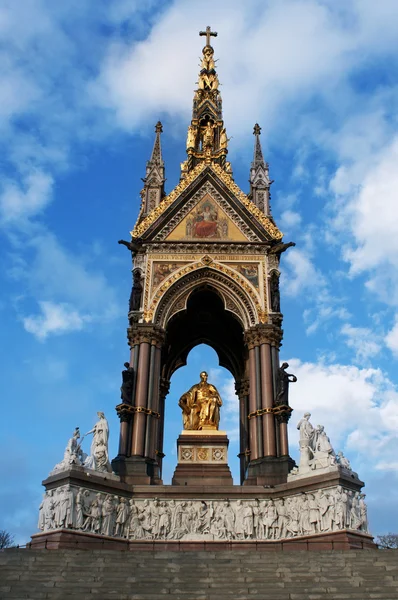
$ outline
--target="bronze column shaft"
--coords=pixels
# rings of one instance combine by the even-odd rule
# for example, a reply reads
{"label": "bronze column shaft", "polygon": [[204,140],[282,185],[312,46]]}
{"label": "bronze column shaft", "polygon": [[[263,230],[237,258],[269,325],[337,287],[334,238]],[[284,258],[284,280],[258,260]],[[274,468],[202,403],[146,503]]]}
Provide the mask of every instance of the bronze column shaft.
{"label": "bronze column shaft", "polygon": [[[250,383],[249,394],[249,403],[250,413],[256,412],[257,408],[256,378],[255,349],[250,347],[249,354],[249,379]],[[249,421],[250,445],[250,459],[254,460],[258,458],[258,436],[257,431],[256,418],[252,417]]]}
{"label": "bronze column shaft", "polygon": [[[135,405],[138,409],[145,408],[147,403],[148,378],[150,351],[150,343],[144,342],[140,344],[138,369],[137,372],[137,380],[135,401]],[[134,417],[132,437],[131,454],[137,456],[143,456],[144,450],[145,425],[146,417],[145,412],[136,411]]]}
{"label": "bronze column shaft", "polygon": [[[272,409],[274,400],[273,397],[273,388],[271,354],[271,349],[270,344],[264,343],[261,346],[261,368],[262,400],[262,408],[268,409]],[[276,437],[275,418],[273,412],[266,412],[263,416],[263,424],[264,456],[276,456]]]}

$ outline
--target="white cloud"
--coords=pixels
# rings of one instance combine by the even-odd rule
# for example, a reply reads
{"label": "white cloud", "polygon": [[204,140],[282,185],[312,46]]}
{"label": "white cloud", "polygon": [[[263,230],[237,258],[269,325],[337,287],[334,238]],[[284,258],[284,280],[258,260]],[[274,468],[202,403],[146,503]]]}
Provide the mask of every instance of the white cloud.
{"label": "white cloud", "polygon": [[299,212],[294,211],[290,210],[285,210],[281,215],[280,222],[280,226],[282,230],[286,233],[291,230],[297,228],[301,224],[302,218]]}
{"label": "white cloud", "polygon": [[346,338],[346,342],[347,346],[355,351],[355,356],[358,361],[366,360],[377,355],[381,351],[382,345],[380,335],[366,327],[354,327],[347,323],[341,328],[341,332]]}
{"label": "white cloud", "polygon": [[393,327],[388,333],[386,336],[385,341],[386,345],[393,353],[394,354],[398,356],[398,317],[396,317],[395,323]]}
{"label": "white cloud", "polygon": [[344,448],[348,454],[357,454],[357,459],[369,470],[376,461],[389,463],[395,459],[398,448],[398,440],[396,433],[398,422],[398,390],[380,369],[361,369],[353,365],[304,363],[297,359],[289,360],[290,369],[298,378],[298,383],[290,385],[290,403],[295,410],[290,428],[293,452],[299,441],[295,423],[305,411],[311,411],[313,424],[323,424],[335,449]]}
{"label": "white cloud", "polygon": [[43,211],[52,198],[52,194],[53,180],[51,176],[40,171],[34,171],[25,177],[22,189],[13,182],[6,182],[0,195],[0,221],[8,224],[12,222],[25,221]]}
{"label": "white cloud", "polygon": [[283,259],[283,264],[285,268],[283,274],[283,291],[289,296],[297,296],[306,290],[323,287],[324,283],[324,278],[314,265],[308,251],[295,248],[287,252]]}
{"label": "white cloud", "polygon": [[28,316],[23,319],[23,323],[26,330],[36,336],[39,340],[43,341],[51,334],[58,334],[81,330],[86,322],[90,320],[89,315],[81,315],[75,310],[67,304],[57,304],[47,301],[39,302],[41,314],[37,316]]}

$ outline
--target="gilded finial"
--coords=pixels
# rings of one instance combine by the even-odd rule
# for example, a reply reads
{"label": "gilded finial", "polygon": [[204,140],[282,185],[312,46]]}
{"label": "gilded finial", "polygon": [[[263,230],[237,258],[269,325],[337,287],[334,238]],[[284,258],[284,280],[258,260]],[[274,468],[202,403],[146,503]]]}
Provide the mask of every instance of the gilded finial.
{"label": "gilded finial", "polygon": [[158,133],[162,133],[163,131],[162,124],[159,120],[155,126],[155,132]]}
{"label": "gilded finial", "polygon": [[205,31],[200,31],[199,34],[201,36],[206,36],[206,46],[210,46],[210,36],[217,37],[218,33],[216,32],[212,32],[210,26],[207,26]]}
{"label": "gilded finial", "polygon": [[253,129],[253,134],[256,135],[260,135],[261,133],[261,128],[258,123],[256,123]]}

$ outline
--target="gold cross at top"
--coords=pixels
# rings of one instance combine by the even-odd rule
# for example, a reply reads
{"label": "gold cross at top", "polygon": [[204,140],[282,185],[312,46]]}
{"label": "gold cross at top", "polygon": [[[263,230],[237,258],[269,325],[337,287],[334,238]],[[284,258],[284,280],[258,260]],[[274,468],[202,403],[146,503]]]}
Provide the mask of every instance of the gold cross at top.
{"label": "gold cross at top", "polygon": [[213,36],[215,37],[219,34],[216,32],[212,32],[210,26],[206,26],[206,31],[200,31],[199,34],[201,36],[206,36],[206,46],[210,46],[210,37]]}

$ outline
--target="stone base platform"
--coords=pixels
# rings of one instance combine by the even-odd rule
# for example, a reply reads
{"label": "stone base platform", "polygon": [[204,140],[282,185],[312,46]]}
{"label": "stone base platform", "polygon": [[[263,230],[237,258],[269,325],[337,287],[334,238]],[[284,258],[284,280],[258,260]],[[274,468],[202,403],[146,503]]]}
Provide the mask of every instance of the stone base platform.
{"label": "stone base platform", "polygon": [[191,540],[131,540],[65,529],[61,529],[33,535],[29,547],[33,549],[62,549],[95,550],[102,549],[106,550],[143,551],[232,551],[247,550],[265,552],[296,551],[351,550],[368,550],[377,548],[372,536],[368,534],[347,530],[276,540],[221,540],[207,539],[204,535],[201,539]]}
{"label": "stone base platform", "polygon": [[226,432],[215,430],[205,430],[195,431],[183,430],[177,441],[177,447],[178,463],[172,479],[172,485],[179,486],[201,485],[208,486],[233,486],[233,479],[228,464],[228,456],[227,454],[229,442]]}

